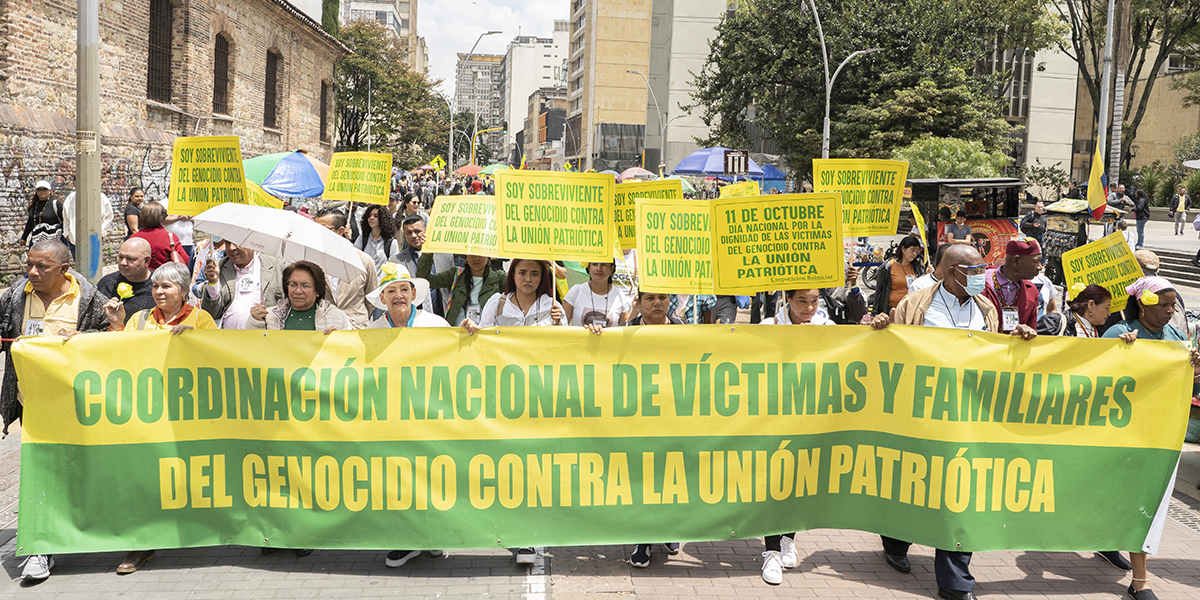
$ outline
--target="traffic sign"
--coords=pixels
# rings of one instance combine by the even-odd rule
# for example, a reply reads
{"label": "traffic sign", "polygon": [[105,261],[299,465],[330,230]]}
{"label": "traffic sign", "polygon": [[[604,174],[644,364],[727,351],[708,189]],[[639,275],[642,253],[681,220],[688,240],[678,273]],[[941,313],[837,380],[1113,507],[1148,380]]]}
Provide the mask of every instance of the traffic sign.
{"label": "traffic sign", "polygon": [[730,150],[726,149],[724,155],[724,175],[747,175],[749,172],[750,159],[748,150]]}

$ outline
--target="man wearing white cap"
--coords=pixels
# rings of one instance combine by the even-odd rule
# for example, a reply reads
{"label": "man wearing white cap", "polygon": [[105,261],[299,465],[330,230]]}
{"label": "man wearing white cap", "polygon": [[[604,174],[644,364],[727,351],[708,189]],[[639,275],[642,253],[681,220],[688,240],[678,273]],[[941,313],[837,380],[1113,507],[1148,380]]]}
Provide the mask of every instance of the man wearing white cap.
{"label": "man wearing white cap", "polygon": [[384,315],[371,322],[369,328],[415,327],[449,327],[448,321],[434,314],[417,308],[429,296],[430,284],[425,278],[412,278],[406,267],[389,262],[383,265],[381,283],[380,287],[368,295],[367,299],[376,307],[385,311]]}

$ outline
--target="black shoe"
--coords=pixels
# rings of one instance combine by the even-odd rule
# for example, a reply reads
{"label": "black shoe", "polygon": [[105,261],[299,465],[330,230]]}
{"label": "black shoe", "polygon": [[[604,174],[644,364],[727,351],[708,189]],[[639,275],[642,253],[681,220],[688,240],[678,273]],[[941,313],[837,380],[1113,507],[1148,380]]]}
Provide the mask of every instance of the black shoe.
{"label": "black shoe", "polygon": [[902,573],[911,573],[911,568],[909,562],[906,556],[898,556],[885,553],[885,560],[886,564],[895,570]]}
{"label": "black shoe", "polygon": [[1102,551],[1096,553],[1106,560],[1113,566],[1124,571],[1132,571],[1132,564],[1118,551]]}
{"label": "black shoe", "polygon": [[1133,600],[1157,600],[1157,597],[1152,589],[1149,588],[1138,591],[1131,585],[1130,585],[1127,591]]}
{"label": "black shoe", "polygon": [[312,549],[296,549],[295,551],[298,558],[302,558],[308,556],[312,554],[314,550]]}
{"label": "black shoe", "polygon": [[669,543],[665,544],[667,554],[672,555],[678,555],[680,552],[681,544],[677,542],[675,543]]}
{"label": "black shoe", "polygon": [[[938,588],[938,596],[944,600],[977,600],[972,591],[964,591],[945,588]],[[1144,600],[1142,599],[1135,599],[1138,600]]]}
{"label": "black shoe", "polygon": [[272,555],[278,552],[280,548],[270,547],[261,547],[260,551],[262,556]]}
{"label": "black shoe", "polygon": [[650,566],[651,546],[648,544],[640,544],[635,546],[635,549],[630,557],[629,562],[633,567],[646,568]]}

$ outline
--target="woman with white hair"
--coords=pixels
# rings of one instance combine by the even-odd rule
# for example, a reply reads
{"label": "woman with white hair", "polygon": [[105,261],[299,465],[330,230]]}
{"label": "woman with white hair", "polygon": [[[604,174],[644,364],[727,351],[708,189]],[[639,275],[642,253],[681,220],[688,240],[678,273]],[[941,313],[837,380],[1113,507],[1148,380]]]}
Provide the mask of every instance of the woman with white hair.
{"label": "woman with white hair", "polygon": [[191,274],[186,265],[178,262],[167,262],[155,269],[151,276],[152,294],[156,308],[136,312],[126,320],[125,308],[121,301],[124,293],[132,294],[132,289],[124,290],[129,284],[117,285],[117,297],[112,298],[104,307],[111,331],[171,329],[172,334],[178,335],[188,329],[217,329],[216,323],[207,312],[186,302],[191,281]]}
{"label": "woman with white hair", "polygon": [[387,262],[381,268],[381,286],[367,296],[367,300],[385,313],[369,325],[368,329],[403,327],[450,327],[449,323],[437,315],[418,308],[429,295],[430,285],[426,279],[412,277],[405,266]]}
{"label": "woman with white hair", "polygon": [[[133,292],[128,283],[122,283],[117,286],[117,296],[109,300],[103,308],[110,323],[110,331],[169,330],[175,336],[189,329],[217,329],[216,323],[206,311],[187,303],[191,274],[183,263],[168,262],[156,268],[150,278],[155,308],[136,311],[127,321],[122,298]],[[133,573],[156,556],[156,550],[129,551],[116,571],[122,574]]]}

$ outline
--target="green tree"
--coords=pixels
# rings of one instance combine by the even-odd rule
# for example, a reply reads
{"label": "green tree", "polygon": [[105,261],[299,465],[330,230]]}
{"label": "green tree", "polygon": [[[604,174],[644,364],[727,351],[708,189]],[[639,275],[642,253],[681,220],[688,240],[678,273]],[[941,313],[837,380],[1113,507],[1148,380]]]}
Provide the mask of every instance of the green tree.
{"label": "green tree", "polygon": [[909,178],[915,179],[938,178],[983,178],[1000,176],[1002,171],[1011,159],[1002,153],[988,151],[980,141],[943,138],[928,137],[920,139],[905,147],[892,151],[891,159],[909,161]]}
{"label": "green tree", "polygon": [[322,0],[322,19],[321,23],[322,29],[331,35],[338,37],[340,26],[339,20],[340,0]]}
{"label": "green tree", "polygon": [[[1117,35],[1115,57],[1116,88],[1127,90],[1124,97],[1137,106],[1132,112],[1124,111],[1121,126],[1121,142],[1122,164],[1129,164],[1129,152],[1148,107],[1156,83],[1169,56],[1188,47],[1200,33],[1200,0],[1119,0],[1118,18],[1126,17],[1114,25]],[[1058,45],[1060,51],[1075,60],[1094,106],[1099,106],[1107,15],[1107,2],[1103,0],[1062,0],[1051,3],[1059,17],[1068,27],[1069,33]],[[1200,82],[1195,82],[1195,89],[1200,92]],[[1191,97],[1200,99],[1194,92]],[[1185,79],[1179,85],[1186,85]]]}
{"label": "green tree", "polygon": [[1040,188],[1041,199],[1048,204],[1059,199],[1060,190],[1069,184],[1069,174],[1061,166],[1062,162],[1057,162],[1053,165],[1043,166],[1039,159],[1035,159],[1035,165],[1028,164],[1021,166],[1018,172],[1018,176],[1029,183]]}
{"label": "green tree", "polygon": [[432,84],[423,73],[416,72],[403,62],[408,49],[379,22],[358,20],[341,28],[340,40],[353,52],[338,65],[336,84],[338,112],[338,151],[367,150],[369,135],[371,150],[392,153],[397,166],[408,168],[421,164],[420,159],[431,148],[444,143],[447,120],[439,106],[444,104],[432,93]]}
{"label": "green tree", "polygon": [[[883,50],[856,58],[840,74],[833,90],[831,156],[883,156],[925,134],[978,140],[990,149],[1006,149],[1008,128],[1001,120],[1001,105],[992,99],[992,92],[1003,89],[1011,73],[977,74],[974,65],[994,50],[1024,49],[1033,52],[1052,44],[1052,27],[1040,0],[817,0],[832,70],[850,53],[871,47]],[[776,143],[793,171],[810,173],[812,157],[819,156],[825,104],[825,72],[817,29],[808,3],[791,0],[748,0],[720,23],[704,68],[695,76],[694,106],[710,129],[710,136],[697,142],[738,147],[750,145],[746,122],[753,118]],[[954,117],[940,118],[942,111]]]}

